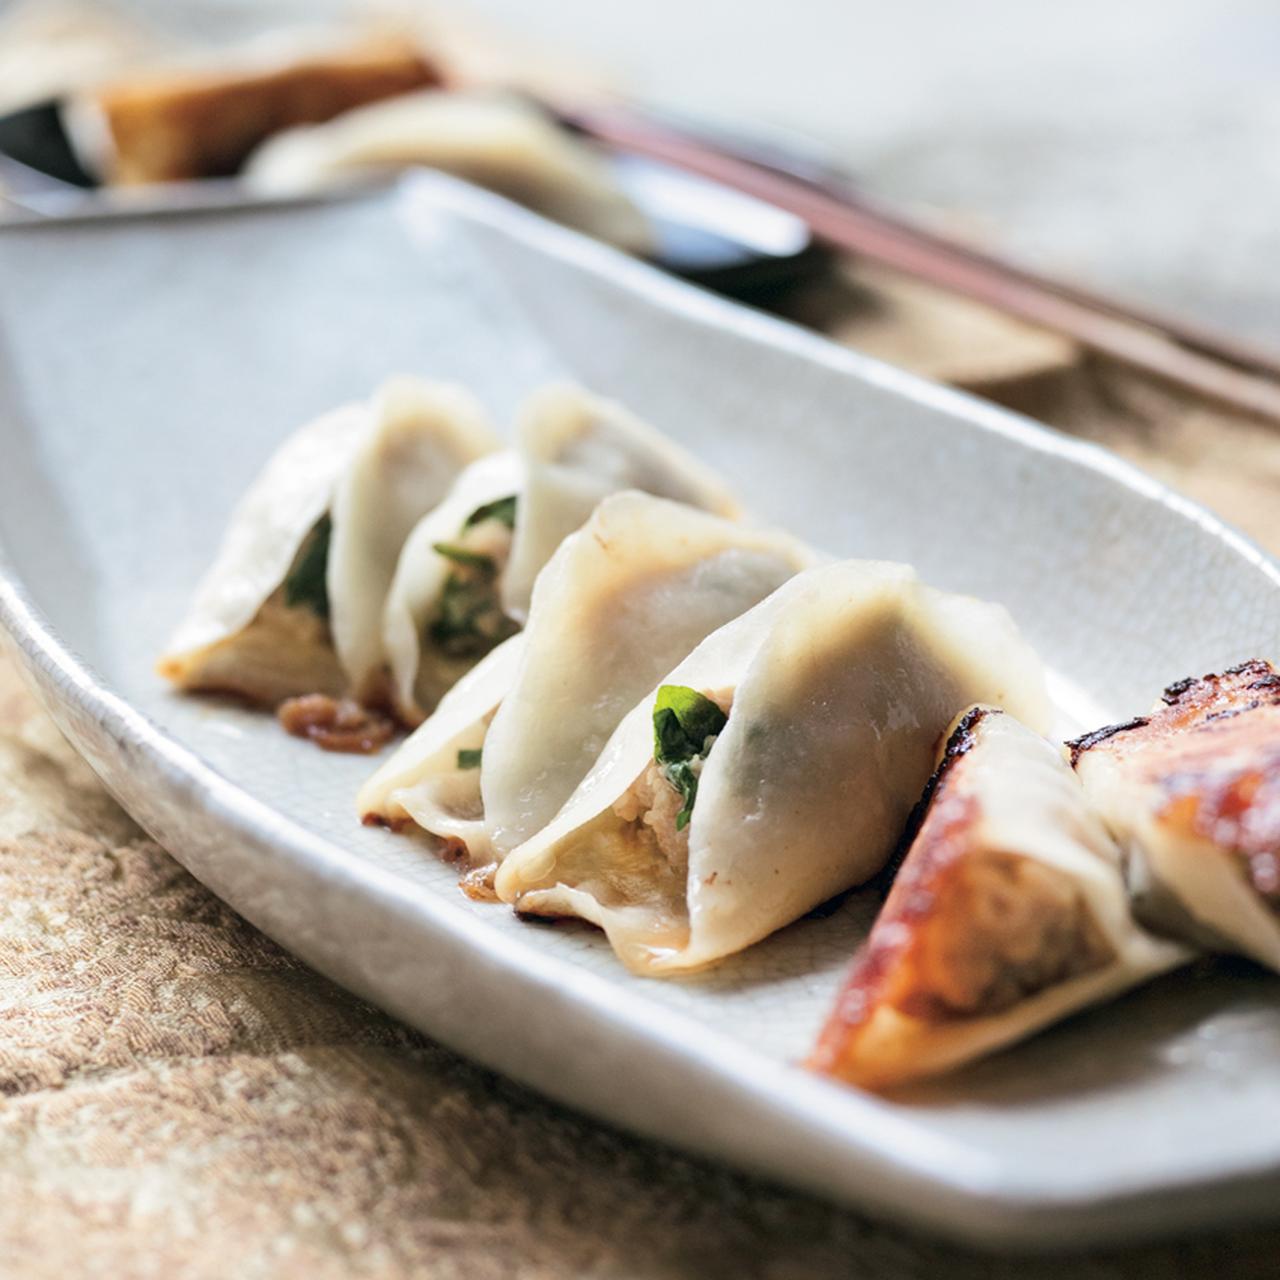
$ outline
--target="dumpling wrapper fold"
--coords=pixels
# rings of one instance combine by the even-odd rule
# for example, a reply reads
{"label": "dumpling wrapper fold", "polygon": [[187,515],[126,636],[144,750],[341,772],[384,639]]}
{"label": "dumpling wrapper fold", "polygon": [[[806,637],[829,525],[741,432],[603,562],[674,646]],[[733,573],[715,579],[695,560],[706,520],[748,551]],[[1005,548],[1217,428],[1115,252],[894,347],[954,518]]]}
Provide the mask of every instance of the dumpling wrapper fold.
{"label": "dumpling wrapper fold", "polygon": [[1267,661],[1253,660],[1219,674],[1170,685],[1150,715],[1087,735],[1071,745],[1075,766],[1086,793],[1124,850],[1135,909],[1148,924],[1210,950],[1240,953],[1280,972],[1280,676]]}
{"label": "dumpling wrapper fold", "polygon": [[[688,687],[728,707],[728,721],[704,758],[691,818],[683,833],[673,829],[669,784],[654,774],[654,689],[624,719],[583,782],[551,824],[507,856],[496,874],[497,895],[525,914],[581,917],[602,927],[622,961],[638,973],[664,975],[699,968],[749,946],[843,890],[867,880],[883,867],[932,768],[938,742],[956,712],[977,699],[1007,706],[1036,725],[1047,721],[1048,705],[1041,665],[1001,607],[927,588],[906,565],[852,561],[811,569],[792,579],[759,605],[707,638],[661,682]],[[652,809],[637,816],[637,797],[652,790]]]}
{"label": "dumpling wrapper fold", "polygon": [[[815,562],[815,554],[789,535],[746,527],[670,501],[633,491],[606,497],[583,527],[564,541],[536,581],[528,624],[519,644],[508,640],[501,664],[487,660],[453,691],[361,790],[357,803],[363,818],[399,825],[407,816],[438,837],[467,843],[473,863],[498,858],[549,822],[586,773],[622,717],[659,678],[712,631],[759,602],[790,577]],[[457,752],[482,749],[481,767],[460,767]]]}
{"label": "dumpling wrapper fold", "polygon": [[[443,73],[413,40],[389,33],[334,47],[326,40],[307,39],[297,29],[281,30],[256,38],[240,48],[149,67],[125,67],[116,79],[70,95],[61,105],[62,124],[82,165],[105,181],[132,185],[227,176],[237,172],[254,149],[273,133],[326,120],[365,104],[440,84]],[[83,30],[84,14],[76,12],[75,30]]]}
{"label": "dumpling wrapper fold", "polygon": [[[158,671],[183,689],[233,693],[268,706],[300,693],[373,695],[383,679],[382,609],[401,545],[414,523],[441,500],[461,468],[496,447],[497,441],[480,406],[462,388],[399,377],[386,383],[369,401],[342,406],[298,430],[281,445],[234,510],[216,560],[200,584],[189,611],[159,663]],[[305,605],[288,606],[282,586],[309,537],[325,515],[332,523],[324,577],[329,607],[327,620]]]}
{"label": "dumpling wrapper fold", "polygon": [[526,465],[526,482],[509,561],[502,583],[503,603],[512,617],[526,618],[535,580],[564,538],[582,526],[600,501],[613,493],[631,489],[680,502],[734,520],[743,515],[738,502],[717,475],[702,462],[622,406],[567,383],[545,387],[528,398],[518,420],[516,446]]}
{"label": "dumpling wrapper fold", "polygon": [[513,681],[526,640],[522,632],[503,642],[472,667],[442,698],[436,709],[359,790],[356,803],[361,820],[367,825],[386,825],[400,830],[415,825],[429,831],[458,853],[466,851],[475,865],[484,863],[488,847],[480,789],[479,768],[462,767],[459,752],[482,750],[488,725]]}
{"label": "dumpling wrapper fold", "polygon": [[878,918],[853,964],[809,1062],[813,1069],[865,1088],[882,1089],[946,1072],[1019,1040],[1073,1013],[1148,980],[1188,958],[1187,951],[1146,934],[1131,918],[1117,847],[1093,812],[1060,749],[998,709],[974,707],[959,718],[922,803],[920,824]]}

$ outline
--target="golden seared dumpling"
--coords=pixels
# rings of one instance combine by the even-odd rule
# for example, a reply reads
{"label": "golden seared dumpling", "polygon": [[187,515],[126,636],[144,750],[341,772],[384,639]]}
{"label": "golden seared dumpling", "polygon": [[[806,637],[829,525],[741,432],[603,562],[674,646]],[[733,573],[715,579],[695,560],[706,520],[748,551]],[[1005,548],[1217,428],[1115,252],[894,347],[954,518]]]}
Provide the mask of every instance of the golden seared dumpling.
{"label": "golden seared dumpling", "polygon": [[809,1063],[813,1069],[863,1087],[880,1089],[944,1072],[1030,1035],[1057,1020],[1146,980],[1185,958],[1182,949],[1148,936],[1131,918],[1116,845],[1093,812],[1060,749],[1004,712],[979,705],[958,718],[919,811],[919,824],[879,917],[853,963]]}
{"label": "golden seared dumpling", "polygon": [[1123,848],[1136,910],[1154,925],[1210,949],[1238,952],[1280,972],[1280,676],[1267,661],[1253,660],[1222,673],[1172,684],[1149,715],[1095,732],[1071,744],[1075,767],[1089,798]]}

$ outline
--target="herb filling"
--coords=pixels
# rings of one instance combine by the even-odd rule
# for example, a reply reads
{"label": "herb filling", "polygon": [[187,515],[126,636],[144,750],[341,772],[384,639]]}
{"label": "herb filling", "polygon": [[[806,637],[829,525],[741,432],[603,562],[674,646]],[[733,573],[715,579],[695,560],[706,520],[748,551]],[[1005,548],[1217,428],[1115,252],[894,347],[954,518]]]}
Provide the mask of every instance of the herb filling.
{"label": "herb filling", "polygon": [[464,530],[492,519],[510,530],[514,530],[516,513],[517,495],[511,495],[483,505],[475,510],[464,523]]}
{"label": "herb filling", "polygon": [[662,685],[658,691],[653,712],[654,736],[654,758],[667,782],[681,795],[683,806],[676,819],[676,830],[681,831],[688,825],[697,796],[698,780],[705,759],[716,739],[727,723],[727,716],[715,702],[691,688],[675,685]]}
{"label": "herb filling", "polygon": [[332,528],[330,515],[326,513],[316,524],[306,538],[283,585],[285,602],[289,608],[307,607],[318,616],[325,619],[329,618],[330,608],[326,578]]}
{"label": "herb filling", "polygon": [[449,658],[478,659],[519,630],[518,625],[503,612],[499,598],[498,579],[510,548],[510,533],[514,526],[517,497],[511,496],[481,506],[467,518],[455,541],[434,543],[434,550],[450,562],[450,571],[444,583],[435,615],[427,631],[431,643]]}

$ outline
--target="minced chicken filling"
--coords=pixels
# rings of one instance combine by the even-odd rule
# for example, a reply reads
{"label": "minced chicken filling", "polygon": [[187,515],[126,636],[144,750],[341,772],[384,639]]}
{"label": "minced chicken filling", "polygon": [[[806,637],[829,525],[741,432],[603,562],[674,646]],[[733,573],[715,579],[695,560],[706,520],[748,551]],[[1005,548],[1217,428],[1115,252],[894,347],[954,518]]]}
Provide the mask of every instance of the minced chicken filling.
{"label": "minced chicken filling", "polygon": [[1104,966],[1115,956],[1073,880],[1057,869],[1025,857],[993,851],[958,864],[947,877],[947,885],[935,884],[924,890],[931,900],[914,943],[909,989],[898,1004],[904,1012],[929,1018],[994,1014],[1048,988]]}

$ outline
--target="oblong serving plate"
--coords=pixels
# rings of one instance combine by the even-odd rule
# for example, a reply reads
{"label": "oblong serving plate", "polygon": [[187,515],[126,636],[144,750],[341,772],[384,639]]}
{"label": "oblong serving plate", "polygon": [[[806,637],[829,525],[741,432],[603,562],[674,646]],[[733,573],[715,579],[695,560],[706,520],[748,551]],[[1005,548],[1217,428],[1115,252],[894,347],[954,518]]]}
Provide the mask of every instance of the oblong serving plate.
{"label": "oblong serving plate", "polygon": [[1243,966],[1176,975],[932,1088],[885,1101],[815,1079],[797,1067],[875,906],[862,894],[700,977],[666,982],[628,977],[590,930],[522,925],[502,907],[469,902],[422,844],[358,826],[351,798],[370,761],[325,755],[280,733],[268,717],[167,693],[151,664],[216,544],[229,508],[278,439],[295,425],[400,369],[465,381],[504,419],[530,386],[566,374],[627,402],[725,472],[757,513],[841,554],[911,560],[931,582],[1006,602],[1053,668],[1063,730],[1145,708],[1166,681],[1272,651],[1280,626],[1280,575],[1264,556],[1213,518],[1106,454],[681,285],[456,181],[419,174],[395,190],[324,204],[65,221],[0,230],[0,619],[55,719],[129,811],[213,891],[307,962],[426,1032],[552,1096],[621,1125],[912,1223],[989,1245],[1049,1247],[1206,1224],[1273,1208],[1280,1185],[1280,1133],[1257,1119],[1280,1108],[1280,1015],[1274,982]]}

